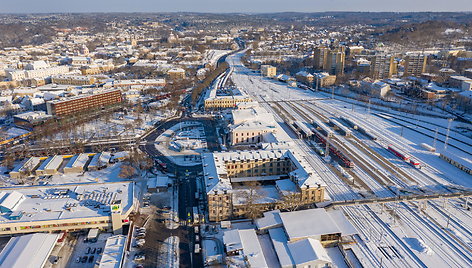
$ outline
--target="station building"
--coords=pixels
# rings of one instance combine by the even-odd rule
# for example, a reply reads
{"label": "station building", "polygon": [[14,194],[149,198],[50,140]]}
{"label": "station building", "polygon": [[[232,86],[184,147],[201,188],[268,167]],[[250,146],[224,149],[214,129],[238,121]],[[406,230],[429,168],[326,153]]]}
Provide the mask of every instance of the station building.
{"label": "station building", "polygon": [[256,206],[262,211],[280,208],[284,206],[284,199],[292,197],[299,205],[321,202],[325,200],[325,184],[318,175],[302,158],[300,154],[290,149],[268,149],[264,150],[221,152],[203,154],[203,166],[210,221],[218,221],[245,216],[250,206]]}
{"label": "station building", "polygon": [[235,88],[221,89],[217,89],[216,87],[212,87],[211,89],[206,91],[204,98],[204,105],[205,109],[217,109],[236,108],[239,103],[247,102],[251,102],[253,101],[246,93],[239,89]]}
{"label": "station building", "polygon": [[258,106],[245,109],[232,110],[232,123],[229,127],[230,134],[229,137],[229,141],[232,146],[257,144],[263,142],[270,133],[276,133],[278,129],[277,124],[272,114],[268,112],[260,106]]}

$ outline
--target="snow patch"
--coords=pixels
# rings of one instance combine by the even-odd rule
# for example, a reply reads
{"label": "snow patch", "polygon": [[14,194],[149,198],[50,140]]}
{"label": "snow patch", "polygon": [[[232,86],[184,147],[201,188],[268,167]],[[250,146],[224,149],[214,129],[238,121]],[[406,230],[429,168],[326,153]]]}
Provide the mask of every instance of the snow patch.
{"label": "snow patch", "polygon": [[430,256],[434,254],[434,252],[428,245],[427,246],[423,240],[416,238],[410,238],[406,237],[408,238],[404,238],[405,242],[413,249],[421,253],[425,253],[425,254]]}

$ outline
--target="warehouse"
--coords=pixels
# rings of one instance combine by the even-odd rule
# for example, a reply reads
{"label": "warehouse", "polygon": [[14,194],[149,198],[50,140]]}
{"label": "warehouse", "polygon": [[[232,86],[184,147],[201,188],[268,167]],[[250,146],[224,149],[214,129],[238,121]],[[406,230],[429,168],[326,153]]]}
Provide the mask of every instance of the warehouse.
{"label": "warehouse", "polygon": [[19,178],[23,176],[28,175],[34,172],[39,166],[41,162],[41,158],[39,157],[31,157],[25,162],[23,162],[16,166],[10,173],[10,177],[13,178]]}
{"label": "warehouse", "polygon": [[56,155],[53,157],[51,157],[44,161],[41,165],[36,171],[36,176],[53,175],[58,174],[59,169],[64,159],[62,155]]}
{"label": "warehouse", "polygon": [[87,170],[92,171],[101,169],[106,167],[108,164],[110,160],[111,156],[111,154],[107,152],[101,152],[103,153],[98,153],[93,156],[88,166],[87,165]]}
{"label": "warehouse", "polygon": [[40,268],[44,267],[51,253],[55,246],[60,234],[35,233],[37,234],[29,234],[11,238],[5,247],[0,253],[0,267],[17,268]]}
{"label": "warehouse", "polygon": [[87,154],[81,153],[83,154],[76,155],[70,159],[66,166],[64,168],[64,174],[71,173],[77,173],[84,172],[85,170],[86,165],[89,159],[89,155]]}

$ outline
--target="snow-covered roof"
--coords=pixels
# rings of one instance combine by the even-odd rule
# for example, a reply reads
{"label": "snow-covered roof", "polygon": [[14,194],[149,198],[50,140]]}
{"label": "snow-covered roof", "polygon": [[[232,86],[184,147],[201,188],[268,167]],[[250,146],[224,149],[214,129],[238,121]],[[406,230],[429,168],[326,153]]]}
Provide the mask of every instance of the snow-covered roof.
{"label": "snow-covered roof", "polygon": [[[33,187],[16,187],[8,189],[6,188],[2,189],[2,193],[10,193],[17,192],[23,195],[25,199],[15,206],[12,212],[23,212],[22,218],[16,219],[11,219],[9,214],[0,214],[0,224],[8,224],[14,222],[24,222],[47,221],[61,220],[79,218],[102,217],[110,215],[110,206],[117,201],[121,201],[121,205],[123,213],[127,212],[133,207],[134,197],[134,184],[129,182],[117,182],[115,183],[97,183],[70,185],[60,185]],[[60,193],[67,191],[66,195]]]}
{"label": "snow-covered roof", "polygon": [[281,213],[280,214],[285,230],[288,236],[290,241],[304,238],[313,237],[317,237],[321,235],[328,234],[342,233],[341,229],[325,210],[325,209],[320,208],[318,209],[312,209],[289,212]]}
{"label": "snow-covered roof", "polygon": [[16,191],[13,191],[9,193],[8,192],[4,192],[0,193],[0,208],[5,208],[11,211],[18,207],[25,198],[24,195]]}
{"label": "snow-covered roof", "polygon": [[271,211],[268,211],[263,213],[264,216],[262,218],[256,219],[255,223],[257,227],[258,230],[262,230],[268,228],[273,228],[282,226],[282,221],[280,217],[280,210],[275,210]]}
{"label": "snow-covered roof", "polygon": [[317,240],[310,238],[306,238],[308,239],[303,239],[299,241],[288,243],[288,247],[290,251],[294,263],[297,267],[302,265],[308,263],[315,261],[323,261],[321,262],[331,263],[331,260],[328,255],[326,251],[321,244],[319,240]]}
{"label": "snow-covered roof", "polygon": [[259,268],[263,268],[268,267],[260,244],[254,229],[246,229],[242,230],[237,229],[231,230],[225,232],[223,236],[223,240],[228,252],[238,250],[242,250],[243,255],[246,257],[250,267]]}
{"label": "snow-covered roof", "polygon": [[11,238],[5,247],[0,253],[0,267],[17,268],[40,268],[44,266],[55,245],[60,234],[34,233],[36,234],[29,234]]}
{"label": "snow-covered roof", "polygon": [[101,259],[100,258],[99,268],[121,268],[123,264],[123,257],[125,252],[125,248],[127,237],[124,235],[116,235],[108,238],[105,245]]}

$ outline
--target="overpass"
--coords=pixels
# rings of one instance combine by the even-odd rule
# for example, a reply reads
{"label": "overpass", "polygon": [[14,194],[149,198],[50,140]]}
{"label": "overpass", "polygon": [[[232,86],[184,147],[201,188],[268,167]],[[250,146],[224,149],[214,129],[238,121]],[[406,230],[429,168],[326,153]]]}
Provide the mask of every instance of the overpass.
{"label": "overpass", "polygon": [[327,205],[325,208],[347,206],[352,206],[374,204],[378,204],[400,202],[416,201],[429,200],[440,199],[463,198],[467,198],[472,196],[472,191],[466,191],[464,192],[448,193],[417,195],[413,195],[399,196],[383,198],[371,198],[352,200],[339,201],[335,201]]}

